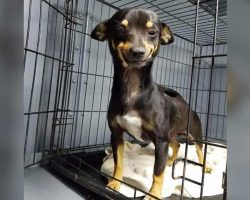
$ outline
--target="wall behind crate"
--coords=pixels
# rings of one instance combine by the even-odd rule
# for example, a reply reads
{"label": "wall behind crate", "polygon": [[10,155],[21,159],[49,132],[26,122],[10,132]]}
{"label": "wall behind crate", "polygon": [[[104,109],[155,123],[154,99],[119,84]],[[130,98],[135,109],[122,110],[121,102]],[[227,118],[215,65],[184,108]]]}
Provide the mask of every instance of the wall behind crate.
{"label": "wall behind crate", "polygon": [[[207,121],[209,115],[209,122],[207,134],[208,134],[208,140],[226,143],[226,132],[227,102],[226,96],[227,90],[227,61],[226,56],[221,56],[214,59],[214,64],[213,69],[211,75],[212,59],[208,58],[197,59],[195,64],[194,77],[195,81],[193,87],[195,89],[192,101],[192,106],[196,111],[201,119],[202,123],[203,134],[205,135],[206,131]],[[215,54],[227,54],[227,44],[222,44],[215,47]],[[212,54],[212,46],[203,46],[200,50],[201,56],[210,55]],[[209,91],[211,95],[210,102],[210,112],[208,109]],[[209,90],[210,80],[212,81],[211,92]]]}
{"label": "wall behind crate", "polygon": [[[43,53],[37,54],[31,51],[26,51],[25,72],[25,123],[27,132],[26,154],[32,158],[34,153],[41,152],[49,148],[52,130],[53,114],[55,108],[56,88],[57,87],[58,69],[65,74],[68,68],[69,78],[66,83],[68,87],[66,96],[60,95],[60,100],[59,107],[67,111],[67,120],[62,121],[68,125],[59,125],[59,121],[56,122],[55,137],[54,144],[57,145],[59,134],[63,141],[62,148],[87,147],[106,144],[110,142],[110,132],[106,120],[106,114],[112,83],[113,69],[112,60],[108,48],[107,42],[100,42],[90,39],[89,35],[95,26],[101,21],[105,20],[110,17],[115,13],[115,9],[103,4],[98,1],[91,1],[79,0],[77,6],[74,0],[73,16],[73,20],[77,22],[73,27],[72,34],[65,36],[63,16],[52,7],[53,6],[64,12],[64,1],[51,0],[49,3],[45,1],[32,1],[30,18],[29,22],[29,12],[30,0],[25,0],[25,41],[29,41],[26,48]],[[173,44],[161,47],[159,54],[154,63],[153,72],[154,80],[158,83],[167,86],[176,90],[187,100],[189,99],[189,92],[190,86],[193,44],[175,36],[175,41]],[[192,107],[195,108],[195,98],[197,94],[197,104],[196,109],[201,118],[204,130],[206,122],[207,89],[209,82],[209,61],[202,59],[199,71],[199,65],[195,65],[193,80],[200,85],[196,94],[196,84],[192,100]],[[220,118],[219,114],[221,113],[215,105],[211,116],[216,120],[211,120],[210,137],[225,138],[225,130],[221,131],[224,127],[225,117]],[[224,83],[226,72],[224,68],[214,70],[214,87]],[[224,92],[218,91],[212,91],[213,99],[220,102],[219,106],[223,111]],[[60,61],[63,57],[63,53],[70,51],[68,60],[72,65]],[[62,106],[62,100],[69,96],[69,105]],[[224,85],[216,89],[220,90],[224,89]],[[202,53],[206,53],[203,46]],[[65,134],[61,133],[65,127]],[[28,158],[26,164],[29,164],[30,160]],[[63,112],[59,111],[59,116]],[[37,156],[35,160],[40,159]]]}
{"label": "wall behind crate", "polygon": [[26,133],[25,144],[25,165],[28,165],[36,161],[40,160],[42,152],[48,148],[51,135],[54,107],[58,74],[58,68],[68,64],[63,58],[62,53],[63,45],[67,46],[64,40],[66,38],[64,34],[64,22],[63,13],[64,1],[52,0],[48,1],[44,0],[39,1],[33,0],[25,0],[24,3],[24,66],[24,107],[25,129]]}
{"label": "wall behind crate", "polygon": [[[90,5],[87,29],[86,29],[81,25],[76,25],[75,39],[74,61],[70,99],[69,108],[69,116],[74,116],[74,123],[72,128],[65,137],[64,147],[89,146],[108,143],[110,142],[110,132],[106,122],[106,113],[109,100],[112,83],[113,69],[112,60],[108,48],[107,42],[99,42],[91,39],[89,35],[95,26],[102,21],[106,20],[114,14],[115,10],[97,1],[89,1]],[[190,83],[191,57],[193,44],[176,37],[175,43],[167,46],[162,46],[159,55],[155,61],[155,65],[153,69],[153,76],[157,83],[164,85],[169,85],[183,90],[183,94],[188,98],[188,88],[183,88],[183,84],[188,86]],[[84,33],[89,34],[85,39],[86,46],[84,46],[84,42],[81,42]]]}

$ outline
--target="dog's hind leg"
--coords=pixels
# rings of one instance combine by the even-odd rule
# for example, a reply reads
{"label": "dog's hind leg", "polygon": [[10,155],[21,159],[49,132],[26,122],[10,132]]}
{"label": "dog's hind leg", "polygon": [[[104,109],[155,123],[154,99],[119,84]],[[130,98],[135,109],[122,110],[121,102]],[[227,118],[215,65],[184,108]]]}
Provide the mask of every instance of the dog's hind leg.
{"label": "dog's hind leg", "polygon": [[171,157],[168,158],[167,163],[168,166],[172,166],[174,161],[177,157],[180,146],[180,145],[176,140],[175,138],[174,138],[169,145],[172,149],[173,153],[172,153]]}
{"label": "dog's hind leg", "polygon": [[[192,123],[190,127],[190,132],[193,138],[198,141],[202,141],[202,132],[201,123],[199,118],[195,112],[193,112],[192,115]],[[202,147],[203,147],[201,143],[195,142],[197,156],[198,156],[199,163],[203,165],[204,161],[204,153],[203,155]],[[207,173],[211,173],[212,169],[206,165],[205,168],[205,172]]]}
{"label": "dog's hind leg", "polygon": [[115,179],[111,179],[107,185],[109,187],[117,191],[119,191],[121,182],[119,180],[122,180],[123,166],[123,156],[124,148],[123,133],[121,130],[117,130],[114,132],[112,132],[111,137],[111,141],[113,153],[114,161],[114,169],[113,176]]}
{"label": "dog's hind leg", "polygon": [[[196,151],[199,161],[199,163],[203,165],[204,161],[204,159],[202,149],[202,145],[198,145],[196,142],[195,147],[196,145]],[[212,172],[212,168],[207,166],[206,164],[205,169],[205,173],[211,173]]]}

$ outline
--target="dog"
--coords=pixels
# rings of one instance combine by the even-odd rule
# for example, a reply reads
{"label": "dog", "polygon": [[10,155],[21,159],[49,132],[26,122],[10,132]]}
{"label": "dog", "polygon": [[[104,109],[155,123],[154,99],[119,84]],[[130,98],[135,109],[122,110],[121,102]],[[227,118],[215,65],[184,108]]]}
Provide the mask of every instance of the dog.
{"label": "dog", "polygon": [[[109,181],[107,186],[119,192],[120,182],[114,179],[122,180],[124,143],[123,138],[123,133],[126,132],[141,142],[150,141],[154,143],[155,147],[155,160],[153,174],[153,182],[149,193],[157,198],[161,199],[165,165],[172,165],[177,156],[180,144],[176,139],[178,135],[186,134],[189,107],[180,94],[173,90],[156,84],[153,80],[152,75],[152,68],[154,59],[159,51],[160,45],[166,45],[174,42],[174,37],[169,27],[164,23],[159,21],[158,16],[153,11],[135,8],[128,8],[120,10],[109,19],[98,24],[91,33],[92,38],[99,41],[108,41],[110,51],[113,59],[114,67],[114,74],[112,92],[108,112],[108,122],[111,132],[111,143],[113,151],[114,161],[114,168],[113,179]],[[200,119],[195,112],[191,110],[190,121],[189,140],[202,141],[202,132]],[[203,164],[202,143],[195,143],[199,162]],[[173,153],[171,157],[167,159],[168,151],[169,146],[173,149]],[[143,200],[151,200],[156,198],[147,195]],[[210,168],[206,167],[205,172],[211,172]]]}

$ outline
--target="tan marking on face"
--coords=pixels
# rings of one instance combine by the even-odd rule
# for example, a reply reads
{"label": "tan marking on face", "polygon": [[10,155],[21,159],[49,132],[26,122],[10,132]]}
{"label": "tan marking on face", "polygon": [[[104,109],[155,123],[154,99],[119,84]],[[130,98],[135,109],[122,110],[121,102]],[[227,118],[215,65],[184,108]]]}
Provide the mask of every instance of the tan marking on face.
{"label": "tan marking on face", "polygon": [[147,53],[145,55],[149,58],[151,58],[155,48],[153,44],[149,44],[148,42],[144,41],[143,42],[143,43],[147,51]]}
{"label": "tan marking on face", "polygon": [[118,48],[122,48],[124,44],[123,42],[120,42],[118,46]]}
{"label": "tan marking on face", "polygon": [[120,44],[119,42],[118,48],[119,48],[123,51],[127,51],[131,48],[132,44],[131,42],[124,42],[126,43],[122,42]]}
{"label": "tan marking on face", "polygon": [[123,26],[127,27],[128,25],[128,20],[124,19],[121,23]]}
{"label": "tan marking on face", "polygon": [[123,51],[124,45],[123,41],[122,43],[121,41],[118,46],[118,54],[121,60],[122,60],[122,64],[124,67],[128,67],[128,65],[123,56],[121,51]]}
{"label": "tan marking on face", "polygon": [[152,28],[153,26],[153,25],[152,21],[148,21],[146,24],[147,29],[148,28]]}
{"label": "tan marking on face", "polygon": [[154,52],[156,52],[158,48],[158,45],[156,45],[154,49]]}

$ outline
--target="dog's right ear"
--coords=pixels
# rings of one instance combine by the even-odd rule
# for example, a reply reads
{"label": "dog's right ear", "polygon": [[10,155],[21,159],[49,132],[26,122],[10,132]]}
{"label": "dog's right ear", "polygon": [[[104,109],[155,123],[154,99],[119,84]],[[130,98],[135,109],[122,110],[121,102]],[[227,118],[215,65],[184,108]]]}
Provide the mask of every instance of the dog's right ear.
{"label": "dog's right ear", "polygon": [[170,29],[165,23],[161,23],[161,44],[164,45],[172,43],[174,41],[174,37]]}
{"label": "dog's right ear", "polygon": [[108,35],[108,20],[107,20],[103,22],[102,22],[95,27],[91,34],[91,38],[96,39],[94,40],[105,41],[107,39]]}

